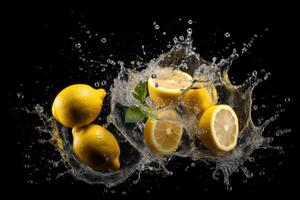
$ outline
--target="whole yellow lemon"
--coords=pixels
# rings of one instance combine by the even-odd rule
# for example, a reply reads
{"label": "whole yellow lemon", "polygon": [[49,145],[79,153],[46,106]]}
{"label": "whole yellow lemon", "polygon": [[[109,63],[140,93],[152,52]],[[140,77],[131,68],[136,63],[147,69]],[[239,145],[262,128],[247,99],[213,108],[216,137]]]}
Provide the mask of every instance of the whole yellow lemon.
{"label": "whole yellow lemon", "polygon": [[70,128],[77,127],[81,127],[89,124],[95,120],[101,111],[102,107],[103,100],[106,94],[105,89],[94,89],[88,85],[82,84],[76,84],[67,87],[60,92],[56,97],[53,103],[52,108],[52,114],[56,120],[65,126]]}

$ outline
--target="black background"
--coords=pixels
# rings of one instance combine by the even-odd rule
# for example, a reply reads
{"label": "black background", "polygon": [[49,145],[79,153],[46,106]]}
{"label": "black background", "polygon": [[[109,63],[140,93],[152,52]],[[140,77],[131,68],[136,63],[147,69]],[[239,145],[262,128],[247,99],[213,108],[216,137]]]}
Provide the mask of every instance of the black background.
{"label": "black background", "polygon": [[[14,167],[11,183],[26,196],[34,196],[38,191],[44,195],[56,197],[61,195],[80,196],[90,195],[101,198],[130,198],[137,195],[141,198],[152,199],[161,195],[194,195],[198,197],[223,194],[253,194],[295,194],[298,185],[293,183],[299,178],[297,170],[297,129],[295,117],[298,109],[296,95],[298,83],[295,60],[293,49],[297,47],[295,18],[283,7],[284,12],[280,13],[270,8],[261,12],[252,9],[248,12],[242,9],[204,11],[204,8],[191,8],[191,12],[179,12],[170,8],[157,10],[153,7],[138,9],[118,9],[108,6],[100,6],[92,8],[55,8],[42,6],[38,8],[25,9],[21,12],[16,11],[12,46],[14,54],[13,65],[8,69],[12,78],[9,84],[8,98],[9,114],[12,123],[14,144]],[[58,156],[50,145],[34,144],[38,137],[34,128],[39,123],[37,117],[23,113],[19,108],[31,108],[37,104],[41,104],[49,113],[51,104],[56,93],[68,85],[80,82],[93,85],[95,81],[108,75],[104,73],[95,73],[89,70],[82,72],[77,69],[84,64],[78,59],[79,53],[73,46],[78,42],[88,41],[82,47],[85,52],[91,51],[89,58],[102,61],[108,54],[113,54],[115,59],[124,61],[128,63],[142,55],[141,44],[145,45],[147,55],[143,57],[145,62],[168,50],[166,46],[174,36],[185,35],[187,27],[193,27],[194,45],[203,58],[211,60],[213,56],[221,57],[230,55],[232,47],[241,47],[243,42],[248,42],[255,32],[259,36],[248,54],[239,58],[232,68],[231,75],[236,83],[241,83],[254,70],[258,71],[262,68],[272,73],[271,78],[259,86],[255,93],[255,104],[259,105],[264,104],[269,105],[270,109],[262,112],[258,111],[253,116],[271,117],[277,109],[276,105],[280,103],[287,110],[265,133],[274,136],[277,127],[282,128],[291,128],[292,132],[280,137],[276,137],[274,143],[284,146],[284,154],[280,154],[276,151],[257,151],[258,156],[255,163],[248,163],[249,170],[254,173],[254,177],[243,184],[244,175],[240,172],[231,176],[233,191],[228,191],[222,182],[222,176],[220,181],[212,180],[210,167],[199,164],[185,173],[184,169],[191,161],[180,159],[173,161],[181,163],[176,167],[169,167],[175,171],[175,175],[166,178],[153,174],[142,174],[140,182],[136,185],[132,185],[132,179],[136,179],[136,175],[123,184],[107,191],[100,185],[88,185],[82,182],[74,180],[69,174],[57,179],[55,177],[61,169],[49,169],[50,164],[41,158],[57,158]],[[82,23],[93,33],[99,33],[99,37],[88,40],[78,22]],[[94,41],[100,43],[101,36],[108,38],[107,44],[93,45]],[[162,27],[158,31],[154,29],[153,24],[154,20]],[[32,168],[26,169],[26,163],[40,169],[36,172]],[[113,67],[108,73],[113,76],[118,73]],[[17,99],[17,92],[24,94],[24,99]],[[40,185],[29,185],[27,180],[32,180]],[[224,38],[224,32],[230,32],[231,38]],[[194,21],[193,25],[189,26],[187,22],[190,18]],[[284,103],[285,97],[290,97],[291,102]],[[262,169],[266,172],[264,176],[258,175]],[[167,36],[161,36],[163,30],[167,32]],[[228,45],[234,40],[236,45]],[[107,90],[112,82],[108,81]],[[24,158],[29,154],[31,158]],[[33,142],[33,147],[28,147]],[[71,40],[71,36],[77,39]],[[123,195],[124,190],[127,194]]]}

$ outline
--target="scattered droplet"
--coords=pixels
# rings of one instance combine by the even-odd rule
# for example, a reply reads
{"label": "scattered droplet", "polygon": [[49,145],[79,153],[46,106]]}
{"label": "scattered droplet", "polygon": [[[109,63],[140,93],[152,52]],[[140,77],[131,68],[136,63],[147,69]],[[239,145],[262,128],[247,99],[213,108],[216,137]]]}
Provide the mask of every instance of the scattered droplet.
{"label": "scattered droplet", "polygon": [[107,41],[107,40],[104,36],[102,39],[101,37],[101,42],[104,43],[108,42]]}
{"label": "scattered droplet", "polygon": [[227,38],[231,37],[230,36],[230,34],[231,33],[228,32],[224,33],[224,36]]}
{"label": "scattered droplet", "polygon": [[270,77],[271,73],[269,72],[267,72],[264,77],[264,80],[266,80]]}
{"label": "scattered droplet", "polygon": [[127,192],[126,191],[122,191],[122,195],[127,195]]}
{"label": "scattered droplet", "polygon": [[247,48],[245,47],[243,47],[242,50],[242,54],[247,52]]}
{"label": "scattered droplet", "polygon": [[157,23],[154,27],[157,31],[160,27]]}
{"label": "scattered droplet", "polygon": [[257,104],[256,106],[255,104],[253,107],[253,110],[257,110],[258,108]]}
{"label": "scattered droplet", "polygon": [[101,85],[100,84],[99,82],[95,82],[94,86],[95,84],[95,88],[96,86],[97,88]]}
{"label": "scattered droplet", "polygon": [[162,35],[166,35],[166,32],[162,32]]}
{"label": "scattered droplet", "polygon": [[104,80],[102,81],[101,82],[101,86],[102,86],[106,85],[106,81]]}
{"label": "scattered droplet", "polygon": [[287,103],[291,101],[292,100],[288,97],[286,97],[284,101]]}
{"label": "scattered droplet", "polygon": [[81,48],[81,44],[80,43],[76,43],[75,46],[75,48],[80,49]]}
{"label": "scattered droplet", "polygon": [[179,40],[182,41],[184,41],[184,36],[179,36]]}
{"label": "scattered droplet", "polygon": [[195,163],[191,163],[191,167],[195,167],[197,165]]}
{"label": "scattered droplet", "polygon": [[24,99],[24,95],[20,92],[17,93],[17,98],[20,99]]}
{"label": "scattered droplet", "polygon": [[190,18],[190,20],[188,20],[188,24],[191,24],[189,25],[193,24],[193,22]]}

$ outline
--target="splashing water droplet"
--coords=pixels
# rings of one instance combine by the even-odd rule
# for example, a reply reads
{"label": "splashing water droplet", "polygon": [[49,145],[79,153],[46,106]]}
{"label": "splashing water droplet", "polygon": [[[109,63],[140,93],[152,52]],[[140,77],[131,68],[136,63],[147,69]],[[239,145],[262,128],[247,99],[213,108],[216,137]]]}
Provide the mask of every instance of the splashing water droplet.
{"label": "splashing water droplet", "polygon": [[100,83],[99,82],[95,82],[94,84],[96,88],[100,87]]}
{"label": "splashing water droplet", "polygon": [[190,18],[190,20],[188,20],[188,24],[191,24],[189,25],[193,24],[193,22]]}
{"label": "splashing water droplet", "polygon": [[17,98],[20,99],[24,99],[24,95],[20,92],[17,93]]}
{"label": "splashing water droplet", "polygon": [[102,81],[101,82],[101,86],[102,86],[106,85],[106,81],[104,80]]}
{"label": "splashing water droplet", "polygon": [[104,37],[102,38],[101,39],[101,43],[106,43],[107,41],[108,40]]}
{"label": "splashing water droplet", "polygon": [[184,36],[179,36],[179,40],[182,41],[184,41]]}
{"label": "splashing water droplet", "polygon": [[255,104],[253,107],[253,110],[257,110],[258,108],[257,104],[256,106]]}
{"label": "splashing water droplet", "polygon": [[80,43],[76,43],[75,46],[75,48],[80,49],[81,48],[81,44]]}
{"label": "splashing water droplet", "polygon": [[271,73],[269,72],[267,72],[264,77],[264,80],[266,80],[270,77]]}
{"label": "splashing water droplet", "polygon": [[288,97],[286,97],[284,101],[287,103],[291,101],[292,100]]}
{"label": "splashing water droplet", "polygon": [[162,32],[162,35],[166,35],[166,32]]}
{"label": "splashing water droplet", "polygon": [[160,29],[160,27],[157,23],[154,27],[156,30]]}
{"label": "splashing water droplet", "polygon": [[230,34],[231,33],[228,32],[224,33],[224,36],[227,38],[231,37],[230,36]]}

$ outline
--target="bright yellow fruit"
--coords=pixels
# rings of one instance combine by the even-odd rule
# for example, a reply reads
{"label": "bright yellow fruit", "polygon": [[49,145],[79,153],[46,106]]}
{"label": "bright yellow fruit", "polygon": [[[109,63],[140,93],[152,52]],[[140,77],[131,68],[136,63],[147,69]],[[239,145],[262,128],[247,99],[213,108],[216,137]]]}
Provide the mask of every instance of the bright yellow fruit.
{"label": "bright yellow fruit", "polygon": [[169,154],[175,151],[178,147],[180,143],[183,132],[183,128],[180,124],[170,121],[167,120],[176,116],[174,111],[167,111],[169,112],[158,113],[158,117],[161,119],[157,120],[150,118],[149,117],[145,124],[144,135],[144,140],[147,145],[149,149],[156,153],[160,154],[165,155]]}
{"label": "bright yellow fruit", "polygon": [[199,83],[201,82],[193,84],[193,87],[199,87],[196,89],[189,89],[183,96],[183,101],[186,106],[189,110],[193,110],[197,113],[202,113],[208,108],[211,106],[216,104],[218,99],[218,97],[216,89],[214,86],[211,86],[211,88],[212,92],[210,92],[208,88],[205,87],[204,83]]}
{"label": "bright yellow fruit", "polygon": [[235,112],[230,106],[226,105],[215,105],[208,108],[203,114],[200,119],[199,127],[204,130],[200,135],[201,140],[206,147],[214,151],[230,151],[236,146],[239,132],[238,119]]}
{"label": "bright yellow fruit", "polygon": [[116,139],[113,134],[111,134],[108,130],[101,126],[93,124],[80,128],[72,128],[73,140],[73,149],[77,157],[84,163],[90,167],[96,170],[103,170],[107,169],[118,170],[120,167],[119,157],[120,155],[120,148],[118,143]]}
{"label": "bright yellow fruit", "polygon": [[181,95],[184,90],[192,84],[192,77],[188,74],[177,69],[174,69],[170,67],[166,67],[161,69],[151,76],[148,80],[148,87],[149,95],[152,101],[158,105],[161,106],[165,106],[171,103],[176,101],[179,96]]}
{"label": "bright yellow fruit", "polygon": [[52,108],[52,114],[56,120],[65,126],[70,128],[77,127],[81,127],[89,124],[95,120],[101,111],[103,100],[106,94],[105,89],[94,89],[88,85],[82,84],[76,84],[65,88],[57,95],[53,103]]}

